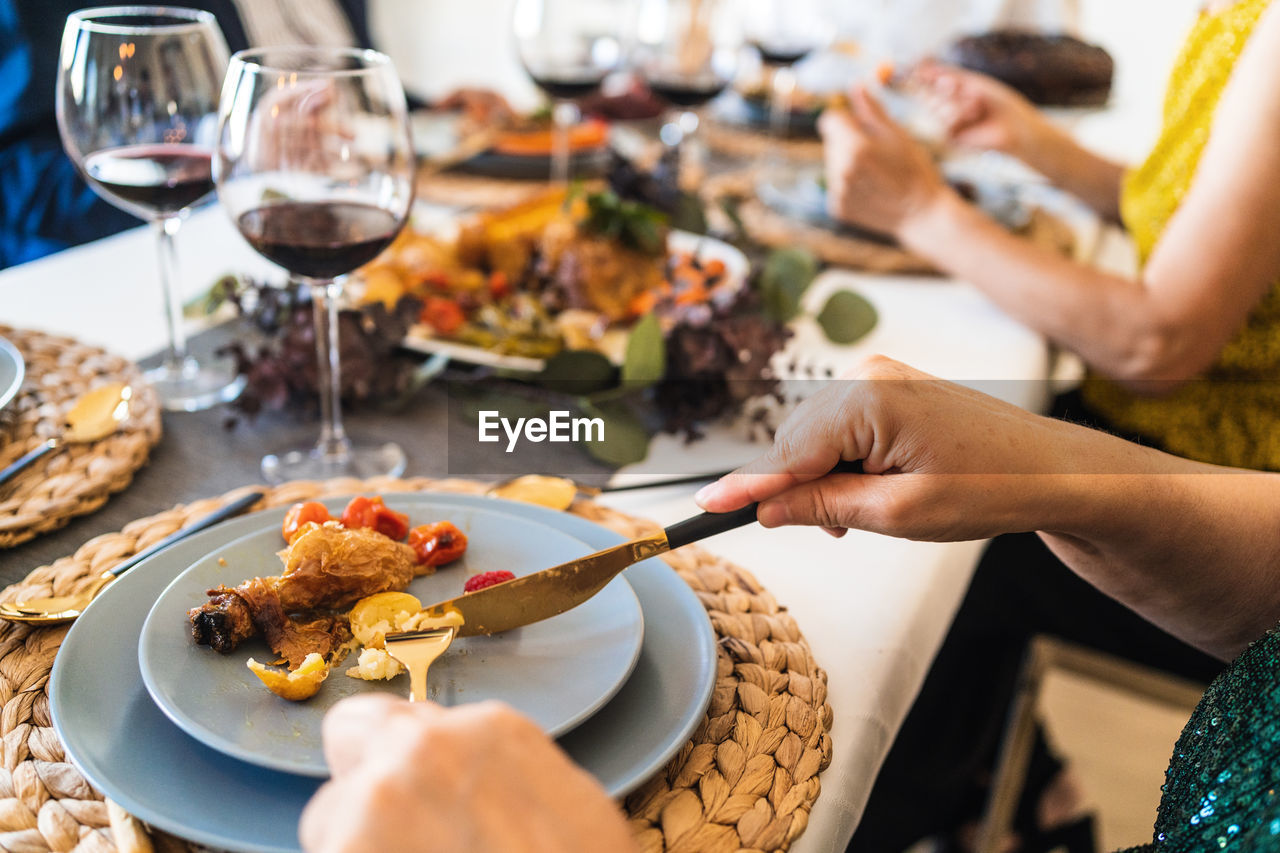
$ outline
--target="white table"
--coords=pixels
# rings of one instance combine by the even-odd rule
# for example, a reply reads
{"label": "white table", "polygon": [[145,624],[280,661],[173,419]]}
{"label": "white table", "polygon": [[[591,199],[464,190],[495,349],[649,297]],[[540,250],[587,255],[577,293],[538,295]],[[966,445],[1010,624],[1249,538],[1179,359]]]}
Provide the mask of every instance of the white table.
{"label": "white table", "polygon": [[[880,764],[904,718],[957,607],[981,549],[981,543],[945,544],[910,543],[857,532],[838,542],[813,529],[767,531],[753,526],[713,540],[708,547],[752,571],[793,613],[830,678],[830,702],[834,712],[834,756],[808,829],[795,848],[800,853],[841,850],[856,826]],[[1041,408],[1048,396],[1049,353],[1042,339],[1007,318],[969,286],[945,282],[839,273],[815,284],[814,300],[835,288],[852,286],[876,304],[882,320],[874,332],[856,346],[825,351],[829,363],[848,367],[872,352],[888,354],[944,377],[968,381],[1026,408]],[[136,359],[163,346],[164,338],[151,233],[138,229],[0,273],[0,322],[68,334]],[[243,243],[220,210],[211,209],[195,214],[177,241],[188,294],[198,293],[223,271],[272,269]],[[610,495],[607,504],[669,524],[695,512],[691,488],[668,488]],[[814,347],[824,346],[813,328],[800,328],[799,339]],[[671,450],[658,444],[655,459]]]}

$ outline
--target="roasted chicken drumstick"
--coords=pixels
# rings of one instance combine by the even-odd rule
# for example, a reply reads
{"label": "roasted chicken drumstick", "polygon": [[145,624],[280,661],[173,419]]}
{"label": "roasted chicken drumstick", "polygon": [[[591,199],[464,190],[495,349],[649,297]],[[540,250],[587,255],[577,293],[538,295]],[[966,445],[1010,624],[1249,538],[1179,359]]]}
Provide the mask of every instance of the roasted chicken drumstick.
{"label": "roasted chicken drumstick", "polygon": [[419,563],[414,549],[370,529],[347,529],[332,521],[322,525],[310,524],[300,530],[287,549],[279,553],[284,564],[282,575],[249,579],[233,589],[222,586],[209,590],[210,601],[188,612],[195,642],[212,646],[217,652],[230,653],[243,640],[260,632],[274,651],[288,660],[292,669],[311,651],[327,656],[351,637],[345,621],[331,614],[311,612],[342,609],[366,596],[380,592],[404,589],[415,576],[435,572],[434,565]]}

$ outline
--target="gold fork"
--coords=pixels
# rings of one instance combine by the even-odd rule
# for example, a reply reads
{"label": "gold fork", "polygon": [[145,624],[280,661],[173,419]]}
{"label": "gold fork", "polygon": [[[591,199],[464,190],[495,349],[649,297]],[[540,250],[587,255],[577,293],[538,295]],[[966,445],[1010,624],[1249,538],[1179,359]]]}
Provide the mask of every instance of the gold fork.
{"label": "gold fork", "polygon": [[410,678],[410,701],[427,701],[427,678],[429,667],[449,648],[457,633],[456,627],[439,628],[391,633],[385,636],[385,647],[389,655],[407,668]]}

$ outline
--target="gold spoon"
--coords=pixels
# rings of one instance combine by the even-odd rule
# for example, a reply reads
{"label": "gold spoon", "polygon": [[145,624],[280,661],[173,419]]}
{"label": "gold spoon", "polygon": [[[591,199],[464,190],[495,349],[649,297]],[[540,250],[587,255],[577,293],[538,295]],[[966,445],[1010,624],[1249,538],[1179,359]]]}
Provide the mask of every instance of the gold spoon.
{"label": "gold spoon", "polygon": [[263,492],[253,491],[218,509],[184,528],[180,529],[103,573],[84,589],[68,595],[29,599],[0,603],[0,618],[11,621],[45,625],[58,624],[73,621],[107,585],[126,571],[169,545],[245,511],[262,499]]}
{"label": "gold spoon", "polygon": [[45,441],[0,472],[0,485],[4,484],[37,461],[66,444],[90,443],[112,435],[128,417],[133,391],[129,385],[117,382],[100,386],[82,395],[65,415],[65,427],[61,434]]}

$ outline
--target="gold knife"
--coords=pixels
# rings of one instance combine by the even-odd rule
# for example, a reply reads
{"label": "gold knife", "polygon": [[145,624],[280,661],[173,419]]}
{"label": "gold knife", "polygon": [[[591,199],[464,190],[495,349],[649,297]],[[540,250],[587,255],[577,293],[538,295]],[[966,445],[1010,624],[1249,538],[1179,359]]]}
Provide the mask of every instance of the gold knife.
{"label": "gold knife", "polygon": [[[419,612],[418,619],[425,621],[444,617],[453,610],[462,616],[463,624],[456,633],[460,637],[499,633],[547,619],[565,612],[590,599],[626,568],[638,562],[756,521],[758,504],[754,503],[729,513],[704,513],[672,525],[652,535],[630,541],[560,565],[431,605]],[[832,473],[862,473],[860,461],[838,465]]]}

